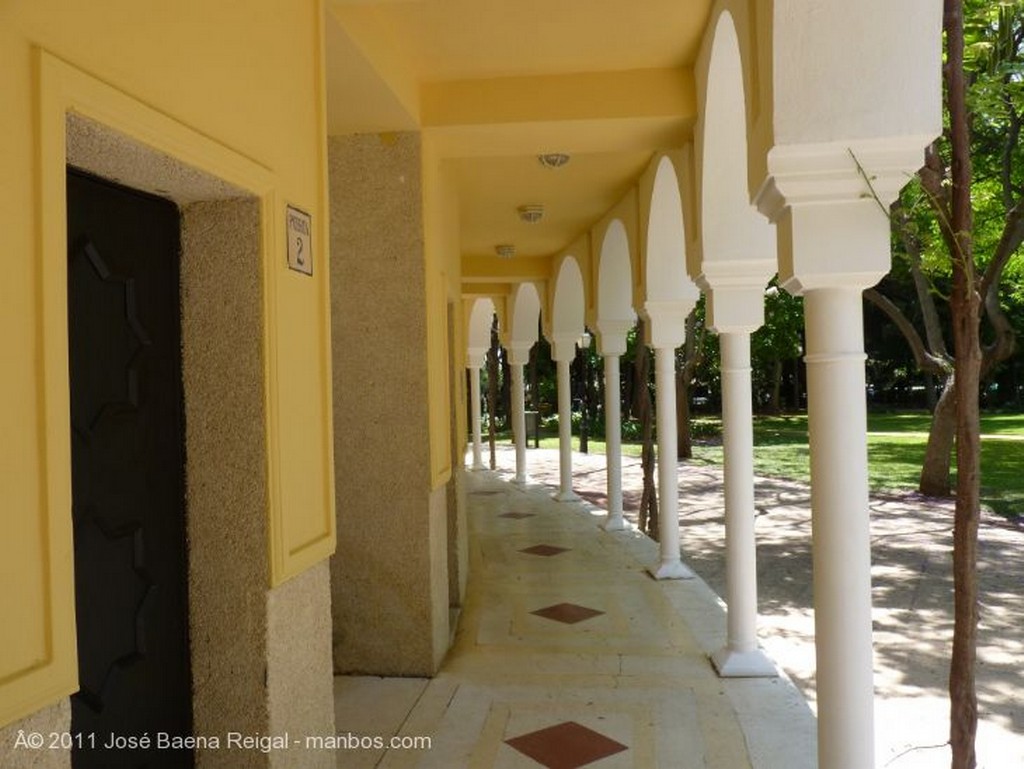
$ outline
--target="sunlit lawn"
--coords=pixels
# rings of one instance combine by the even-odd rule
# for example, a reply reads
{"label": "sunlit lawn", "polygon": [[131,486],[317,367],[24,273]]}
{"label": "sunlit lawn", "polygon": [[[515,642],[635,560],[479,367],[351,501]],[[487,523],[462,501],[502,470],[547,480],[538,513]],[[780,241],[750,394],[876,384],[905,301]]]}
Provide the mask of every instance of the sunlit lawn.
{"label": "sunlit lawn", "polygon": [[[923,412],[869,414],[868,455],[870,483],[874,490],[911,490],[917,487],[931,416]],[[1024,515],[1024,414],[995,414],[982,416],[982,436],[1020,436],[1021,440],[982,437],[982,500],[995,511],[1008,516]],[[791,416],[755,418],[755,471],[763,475],[809,481],[809,453],[807,443],[807,422],[805,414]],[[694,447],[694,462],[721,463],[720,422],[717,417],[699,417],[694,420],[695,433],[700,437]],[[640,444],[627,443],[622,447],[625,454],[639,457]],[[590,451],[601,454],[605,451],[605,443],[590,439]],[[541,446],[557,447],[557,437],[544,437]],[[574,437],[574,446],[578,448],[578,437]]]}

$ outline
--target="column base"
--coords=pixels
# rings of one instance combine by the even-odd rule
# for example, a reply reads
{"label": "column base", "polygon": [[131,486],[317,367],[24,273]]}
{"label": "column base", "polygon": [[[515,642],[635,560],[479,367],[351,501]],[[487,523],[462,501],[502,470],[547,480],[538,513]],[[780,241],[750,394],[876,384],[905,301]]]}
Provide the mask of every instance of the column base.
{"label": "column base", "polygon": [[560,491],[551,496],[555,501],[562,502],[572,502],[580,500],[579,496],[570,490],[568,491]]}
{"label": "column base", "polygon": [[529,476],[525,475],[521,476],[517,476],[513,481],[513,484],[522,487],[528,486],[532,482]]}
{"label": "column base", "polygon": [[662,562],[657,568],[652,567],[647,570],[649,574],[657,580],[690,579],[695,578],[695,573],[681,562],[681,561]]}
{"label": "column base", "polygon": [[607,532],[612,532],[625,531],[631,528],[629,523],[625,520],[621,511],[616,512],[608,512],[606,519],[600,524],[600,528]]}
{"label": "column base", "polygon": [[471,467],[471,471],[479,471],[487,469],[487,466],[481,462],[482,463],[476,464],[478,463],[473,463]]}
{"label": "column base", "polygon": [[711,660],[719,676],[723,678],[753,678],[778,677],[778,672],[774,664],[766,654],[759,648],[749,652],[738,652],[725,647],[711,655]]}

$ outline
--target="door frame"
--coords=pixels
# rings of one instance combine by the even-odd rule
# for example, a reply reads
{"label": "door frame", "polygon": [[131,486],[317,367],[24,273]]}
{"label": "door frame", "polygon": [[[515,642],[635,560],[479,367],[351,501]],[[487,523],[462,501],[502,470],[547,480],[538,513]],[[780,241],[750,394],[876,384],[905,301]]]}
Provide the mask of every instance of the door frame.
{"label": "door frame", "polygon": [[[71,506],[67,313],[67,242],[66,173],[68,164],[131,188],[168,198],[182,205],[182,334],[186,408],[186,509],[194,734],[225,733],[224,719],[232,719],[230,730],[266,732],[266,710],[254,706],[265,693],[267,600],[275,533],[273,521],[280,520],[276,480],[271,470],[277,437],[271,373],[276,371],[275,328],[274,246],[278,233],[272,212],[283,208],[273,174],[262,166],[39,49],[40,100],[39,281],[41,312],[40,368],[45,507],[47,544],[44,550],[45,653],[36,667],[3,684],[19,691],[26,713],[78,689]],[[228,504],[203,496],[198,466],[216,467],[243,442],[245,461],[221,487],[248,489]],[[221,345],[213,357],[201,355],[209,323],[224,325],[225,306],[243,310],[247,323],[234,328],[249,344],[241,353],[235,336],[228,351]],[[189,429],[189,409],[202,408],[204,417],[226,419],[240,407],[251,419],[243,436],[235,432],[222,442],[209,430]],[[242,564],[220,538],[198,537],[196,527],[223,531],[242,521],[254,521],[247,529],[234,531],[256,556]],[[248,382],[223,396],[224,382],[209,374],[215,368],[236,372],[240,357],[247,364]],[[195,287],[210,282],[211,273],[220,277],[218,302],[195,296]],[[252,631],[241,647],[227,642],[226,624]],[[222,265],[243,273],[234,281],[217,274]],[[226,615],[216,600],[226,589],[232,611]],[[240,701],[252,706],[252,723],[240,716]],[[221,224],[233,228],[227,240],[217,238]],[[233,669],[236,675],[218,677],[216,671]]]}

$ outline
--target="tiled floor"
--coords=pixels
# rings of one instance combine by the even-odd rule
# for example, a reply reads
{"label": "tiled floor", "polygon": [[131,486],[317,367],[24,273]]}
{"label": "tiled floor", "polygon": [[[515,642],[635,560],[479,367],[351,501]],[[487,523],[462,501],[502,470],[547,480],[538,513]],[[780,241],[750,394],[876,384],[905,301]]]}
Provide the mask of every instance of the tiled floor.
{"label": "tiled floor", "polygon": [[471,528],[471,567],[469,591],[454,646],[438,676],[430,681],[354,678],[336,680],[337,730],[354,734],[431,736],[431,750],[366,750],[338,752],[338,766],[434,769],[618,768],[653,769],[801,769],[815,766],[815,723],[807,705],[788,679],[720,680],[706,658],[724,642],[725,615],[720,601],[701,580],[660,583],[648,578],[643,568],[657,561],[657,545],[634,532],[605,533],[596,526],[605,513],[583,504],[554,502],[547,487],[518,488],[489,472],[467,473],[467,497]]}

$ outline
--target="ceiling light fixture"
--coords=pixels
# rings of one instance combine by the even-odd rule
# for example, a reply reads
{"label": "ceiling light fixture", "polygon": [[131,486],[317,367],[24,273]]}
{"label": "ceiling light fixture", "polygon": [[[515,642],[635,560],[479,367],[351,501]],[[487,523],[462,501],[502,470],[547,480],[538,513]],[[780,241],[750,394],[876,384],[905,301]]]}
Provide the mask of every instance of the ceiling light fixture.
{"label": "ceiling light fixture", "polygon": [[570,155],[563,153],[547,153],[538,155],[538,161],[547,168],[555,169],[560,168],[568,163],[570,159]]}
{"label": "ceiling light fixture", "polygon": [[519,217],[523,222],[534,224],[540,222],[544,215],[545,211],[544,206],[540,204],[526,204],[518,207],[517,210]]}
{"label": "ceiling light fixture", "polygon": [[514,257],[516,252],[515,246],[510,244],[503,244],[495,246],[495,252],[500,258],[507,259]]}

